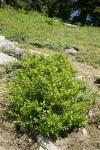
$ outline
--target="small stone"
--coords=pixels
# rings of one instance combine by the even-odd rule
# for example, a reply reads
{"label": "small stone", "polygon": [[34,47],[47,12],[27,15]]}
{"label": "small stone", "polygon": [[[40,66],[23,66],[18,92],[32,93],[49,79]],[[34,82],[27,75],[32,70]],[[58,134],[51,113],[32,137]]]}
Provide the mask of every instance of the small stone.
{"label": "small stone", "polygon": [[87,131],[84,127],[80,127],[82,128],[79,128],[79,130],[83,135],[87,136]]}
{"label": "small stone", "polygon": [[13,121],[14,125],[15,124],[19,123],[17,121]]}
{"label": "small stone", "polygon": [[32,144],[32,139],[28,139],[29,143]]}
{"label": "small stone", "polygon": [[57,147],[53,144],[51,140],[43,137],[42,135],[38,135],[37,138],[37,142],[40,147],[39,146],[40,149],[38,150],[57,150]]}
{"label": "small stone", "polygon": [[67,48],[69,49],[65,49],[65,53],[72,54],[76,54],[77,52],[78,51],[73,48]]}
{"label": "small stone", "polygon": [[0,36],[0,42],[4,41],[5,39],[5,37],[4,36]]}
{"label": "small stone", "polygon": [[88,111],[88,115],[91,119],[94,115],[94,114],[92,110],[90,110]]}

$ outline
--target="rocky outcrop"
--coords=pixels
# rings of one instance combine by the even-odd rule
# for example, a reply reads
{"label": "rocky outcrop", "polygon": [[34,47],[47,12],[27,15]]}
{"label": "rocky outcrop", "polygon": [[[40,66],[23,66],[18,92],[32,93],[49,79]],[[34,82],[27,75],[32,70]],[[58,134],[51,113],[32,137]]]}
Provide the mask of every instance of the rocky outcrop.
{"label": "rocky outcrop", "polygon": [[8,40],[3,36],[0,36],[0,51],[4,53],[11,54],[9,55],[13,54],[17,55],[22,53],[26,51],[22,49],[17,46],[19,44],[17,42]]}
{"label": "rocky outcrop", "polygon": [[17,48],[18,43],[14,41],[7,40],[4,36],[0,36],[0,65],[3,65],[10,62],[17,61],[17,57],[21,54],[25,52],[26,51],[22,49],[18,47]]}
{"label": "rocky outcrop", "polygon": [[14,57],[8,55],[0,52],[0,65],[3,65],[9,62],[13,62],[18,60]]}

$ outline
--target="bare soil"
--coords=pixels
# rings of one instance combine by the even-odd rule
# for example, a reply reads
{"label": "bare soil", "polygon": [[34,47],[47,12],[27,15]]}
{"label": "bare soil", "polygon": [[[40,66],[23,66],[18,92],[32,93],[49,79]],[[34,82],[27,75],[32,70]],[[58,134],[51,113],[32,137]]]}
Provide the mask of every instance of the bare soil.
{"label": "bare soil", "polygon": [[[0,79],[0,150],[38,150],[38,148],[37,144],[34,139],[34,135],[32,136],[28,133],[23,133],[17,130],[15,126],[14,120],[12,120],[9,118],[8,118],[6,113],[9,106],[9,101],[8,103],[6,95],[7,91],[7,86],[6,79]],[[89,117],[89,121],[85,127],[86,131],[87,131],[87,135],[83,135],[78,129],[68,134],[66,132],[66,137],[64,138],[60,138],[54,143],[58,146],[59,150],[99,150],[100,148],[100,126],[99,128],[100,121],[98,124],[97,119],[97,117],[100,116],[100,95],[93,107],[92,111],[94,115],[90,118]],[[99,69],[95,69],[85,63],[77,62],[73,56],[72,59],[74,65],[75,65],[78,70],[78,75],[82,76],[84,80],[85,80],[94,88],[98,91],[98,94],[100,94],[99,88],[98,85],[94,84],[95,78],[96,76],[100,75],[100,71]]]}
{"label": "bare soil", "polygon": [[[14,122],[14,120],[10,119],[7,115],[7,110],[9,106],[9,102],[7,100],[6,94],[7,92],[6,79],[2,79],[4,80],[0,80],[0,150],[37,150],[38,148],[37,149],[37,144],[32,137],[28,136],[30,135],[26,133],[25,134],[21,132],[19,130],[18,131]],[[30,141],[31,139],[31,143]]]}
{"label": "bare soil", "polygon": [[82,80],[85,80],[91,87],[97,91],[98,97],[98,98],[95,103],[92,109],[93,115],[89,120],[86,126],[85,125],[86,132],[87,130],[87,135],[83,135],[79,130],[74,131],[69,134],[68,135],[67,133],[65,138],[61,138],[56,141],[56,143],[60,150],[99,150],[100,148],[100,119],[99,122],[98,124],[98,117],[100,118],[100,84],[95,84],[96,77],[100,76],[100,69],[93,68],[93,67],[89,65],[85,62],[84,63],[80,62],[77,61],[74,56],[71,56],[71,59],[75,67],[77,68],[78,72],[78,76],[82,76]]}

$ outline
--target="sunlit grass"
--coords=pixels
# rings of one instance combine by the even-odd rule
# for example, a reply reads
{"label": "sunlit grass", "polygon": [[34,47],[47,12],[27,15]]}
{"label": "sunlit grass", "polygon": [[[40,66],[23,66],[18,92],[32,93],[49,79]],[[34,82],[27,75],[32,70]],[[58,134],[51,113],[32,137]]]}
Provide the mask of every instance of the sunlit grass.
{"label": "sunlit grass", "polygon": [[99,28],[87,27],[78,27],[76,28],[68,27],[59,22],[58,23],[55,19],[51,19],[36,12],[34,12],[26,13],[21,11],[19,12],[12,9],[3,9],[5,10],[0,10],[0,34],[5,36],[10,39],[18,41],[21,44],[25,47],[34,48],[34,47],[41,48],[51,49],[55,51],[63,51],[68,47],[74,47],[78,49],[79,50],[77,55],[76,56],[77,59],[81,61],[87,61],[87,62],[95,67],[99,67],[100,65],[100,30]]}

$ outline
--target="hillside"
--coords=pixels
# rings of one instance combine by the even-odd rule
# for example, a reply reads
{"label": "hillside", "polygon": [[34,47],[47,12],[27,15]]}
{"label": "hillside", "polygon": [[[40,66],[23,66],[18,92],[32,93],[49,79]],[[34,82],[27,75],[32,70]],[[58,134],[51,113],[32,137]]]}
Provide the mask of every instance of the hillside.
{"label": "hillside", "polygon": [[12,9],[3,10],[0,10],[0,34],[5,36],[9,39],[14,40],[20,43],[22,47],[27,48],[35,48],[33,47],[42,48],[46,48],[55,51],[60,51],[64,52],[66,48],[68,48],[75,47],[78,52],[76,56],[77,60],[82,61],[87,61],[89,65],[90,64],[95,67],[100,67],[100,28],[93,27],[83,27],[77,26],[77,28],[69,27],[65,25],[64,26],[61,22],[56,20],[60,20],[56,18],[52,19],[51,19],[36,12],[32,12],[26,13],[23,11],[18,11],[18,12]]}
{"label": "hillside", "polygon": [[[51,19],[36,12],[31,12],[27,13],[23,11],[16,11],[12,9],[0,9],[0,35],[4,36],[11,41],[18,41],[17,46],[27,51],[31,51],[40,54],[40,53],[50,55],[59,51],[65,53],[65,50],[69,48],[73,48],[78,52],[75,54],[69,55],[69,58],[77,70],[78,72],[77,76],[80,81],[86,82],[86,86],[91,90],[97,91],[96,100],[93,105],[92,109],[89,110],[88,115],[88,123],[84,127],[85,133],[80,129],[76,129],[72,132],[65,133],[65,137],[58,137],[60,138],[53,143],[58,146],[59,150],[99,150],[100,148],[100,94],[100,82],[94,83],[100,80],[100,28],[90,27],[79,27],[81,26],[74,27],[68,26],[61,21],[57,18]],[[8,82],[13,78],[14,78],[13,74],[16,68],[16,65],[7,65],[0,65],[0,150],[8,150],[6,149],[15,150],[27,150],[25,149],[34,150],[38,150],[37,143],[35,138],[35,133],[29,132],[30,133],[24,132],[19,127],[15,125],[17,120],[12,119],[7,113],[7,109],[9,108],[10,104],[8,100],[7,94],[8,90]],[[12,52],[5,50],[0,49],[0,52],[6,53],[7,55],[16,56]]]}

